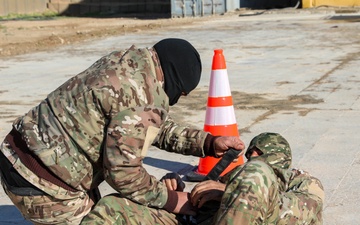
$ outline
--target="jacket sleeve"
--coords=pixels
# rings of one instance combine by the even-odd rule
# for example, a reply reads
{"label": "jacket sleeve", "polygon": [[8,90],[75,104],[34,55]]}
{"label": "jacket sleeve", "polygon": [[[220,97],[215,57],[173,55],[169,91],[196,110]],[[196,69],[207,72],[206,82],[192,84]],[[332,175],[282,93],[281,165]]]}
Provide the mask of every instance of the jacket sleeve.
{"label": "jacket sleeve", "polygon": [[153,144],[155,146],[166,151],[178,153],[186,155],[190,155],[202,157],[209,155],[204,150],[204,144],[207,137],[210,133],[197,129],[191,128],[186,126],[182,126],[176,123],[168,116],[163,124],[160,128],[158,135]]}
{"label": "jacket sleeve", "polygon": [[292,169],[291,172],[292,175],[290,177],[289,184],[287,192],[291,191],[292,192],[305,194],[311,198],[320,198],[323,203],[325,197],[324,193],[324,189],[320,180],[315,177],[311,175],[307,172],[302,170],[296,169]]}
{"label": "jacket sleeve", "polygon": [[147,130],[151,127],[159,128],[167,114],[165,110],[153,107],[148,106],[144,107],[133,108],[120,112],[111,119],[108,126],[107,135],[104,148],[104,173],[106,181],[117,191],[124,197],[132,200],[144,205],[160,208],[164,206],[168,198],[168,193],[165,185],[154,177],[148,174],[143,167],[143,158],[142,153],[144,146]]}

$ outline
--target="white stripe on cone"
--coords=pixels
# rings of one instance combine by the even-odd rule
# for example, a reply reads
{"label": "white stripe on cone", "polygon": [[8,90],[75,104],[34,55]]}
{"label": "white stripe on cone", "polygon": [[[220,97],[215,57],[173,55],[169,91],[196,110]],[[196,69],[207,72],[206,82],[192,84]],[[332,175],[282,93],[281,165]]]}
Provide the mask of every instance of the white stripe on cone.
{"label": "white stripe on cone", "polygon": [[212,70],[211,73],[210,85],[209,92],[209,97],[216,97],[231,96],[231,93],[228,78],[227,70],[225,69],[221,69],[217,70]]}
{"label": "white stripe on cone", "polygon": [[226,106],[222,107],[207,107],[206,113],[205,124],[210,126],[213,125],[227,125],[236,124],[236,120],[234,112],[234,107],[232,106]]}

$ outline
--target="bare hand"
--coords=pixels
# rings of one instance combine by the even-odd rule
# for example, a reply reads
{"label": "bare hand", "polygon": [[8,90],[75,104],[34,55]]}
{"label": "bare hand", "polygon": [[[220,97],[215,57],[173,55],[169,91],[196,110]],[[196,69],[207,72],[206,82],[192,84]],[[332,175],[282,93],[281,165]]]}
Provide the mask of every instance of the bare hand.
{"label": "bare hand", "polygon": [[178,214],[191,215],[196,215],[196,210],[197,210],[191,203],[189,199],[189,193],[185,192],[177,192],[178,201],[176,206],[172,213]]}
{"label": "bare hand", "polygon": [[191,192],[190,196],[190,200],[193,205],[199,208],[201,208],[205,202],[212,200],[221,201],[221,199],[225,190],[226,185],[222,183],[210,180],[208,180],[200,183],[195,186]]}
{"label": "bare hand", "polygon": [[242,152],[239,155],[239,156],[243,154],[244,153],[245,145],[241,139],[237,136],[222,136],[215,139],[214,143],[214,147],[216,156],[220,157],[224,155],[224,154],[229,148],[233,148]]}

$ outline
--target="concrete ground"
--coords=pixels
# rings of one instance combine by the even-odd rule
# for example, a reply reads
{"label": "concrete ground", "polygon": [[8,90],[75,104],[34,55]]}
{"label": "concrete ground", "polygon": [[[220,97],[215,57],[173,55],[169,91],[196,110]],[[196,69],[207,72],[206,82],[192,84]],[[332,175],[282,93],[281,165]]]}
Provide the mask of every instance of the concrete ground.
{"label": "concrete ground", "polygon": [[[85,69],[101,56],[115,49],[127,48],[134,43],[140,47],[150,46],[162,38],[177,37],[189,40],[200,52],[203,63],[203,76],[198,88],[177,106],[170,110],[176,119],[199,128],[203,128],[205,116],[206,94],[208,89],[213,50],[222,47],[227,63],[227,68],[237,122],[243,140],[247,143],[256,135],[265,131],[279,132],[290,142],[293,152],[293,166],[306,170],[322,180],[326,194],[324,210],[324,225],[360,224],[358,205],[360,189],[360,143],[356,135],[359,131],[360,117],[360,31],[359,14],[341,14],[334,11],[320,12],[315,11],[300,13],[275,13],[252,16],[229,16],[180,28],[167,29],[161,32],[150,31],[108,38],[103,40],[65,47],[51,52],[44,52],[19,56],[0,61],[0,136],[2,140],[10,129],[13,116],[23,114],[42,99],[52,90],[69,78]],[[145,161],[145,166],[151,174],[159,178],[169,171],[178,171],[184,175],[198,164],[198,158],[168,153],[151,148]],[[3,192],[0,191],[0,224],[27,224]],[[101,191],[103,195],[113,192],[106,184],[102,184]],[[187,182],[187,191],[195,184]]]}

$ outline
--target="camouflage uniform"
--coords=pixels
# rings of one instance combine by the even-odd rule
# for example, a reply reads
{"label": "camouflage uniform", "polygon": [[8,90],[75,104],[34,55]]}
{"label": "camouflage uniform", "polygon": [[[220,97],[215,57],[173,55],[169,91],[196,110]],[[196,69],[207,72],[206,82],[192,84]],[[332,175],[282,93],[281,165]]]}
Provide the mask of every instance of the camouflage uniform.
{"label": "camouflage uniform", "polygon": [[[89,197],[87,193],[106,180],[120,195],[107,197],[98,203],[105,207],[94,213],[114,215],[104,209],[107,204],[121,204],[134,212],[140,219],[144,219],[143,215],[144,209],[150,207],[161,209],[167,201],[168,195],[166,187],[154,177],[148,174],[142,166],[143,159],[150,145],[172,152],[205,157],[203,147],[207,132],[176,125],[168,115],[168,98],[163,89],[163,76],[156,52],[151,49],[141,49],[131,46],[128,50],[114,52],[101,58],[85,71],[73,77],[47,96],[40,104],[14,122],[13,127],[22,137],[29,149],[49,171],[75,190],[70,191],[51,183],[32,172],[20,161],[18,156],[5,139],[0,149],[13,165],[17,172],[36,187],[46,193],[46,196],[17,196],[6,190],[9,196],[25,217],[35,223],[54,224],[78,224],[84,216],[88,214],[94,203]],[[149,209],[144,215],[148,215],[147,224],[154,219],[154,224],[172,224],[168,221],[174,221],[174,216],[162,210]],[[122,223],[126,224],[133,220],[125,218]]]}
{"label": "camouflage uniform", "polygon": [[[202,225],[209,224],[214,224],[218,225],[225,224],[280,224],[284,225],[295,224],[322,224],[322,210],[324,198],[324,193],[322,185],[319,180],[308,173],[297,169],[289,169],[292,159],[290,146],[286,140],[278,134],[274,133],[262,133],[254,138],[249,145],[246,155],[249,160],[247,163],[234,169],[224,176],[222,181],[227,183],[226,189],[219,207],[214,217],[203,222]],[[263,154],[256,157],[249,157],[254,148],[261,150]]]}

